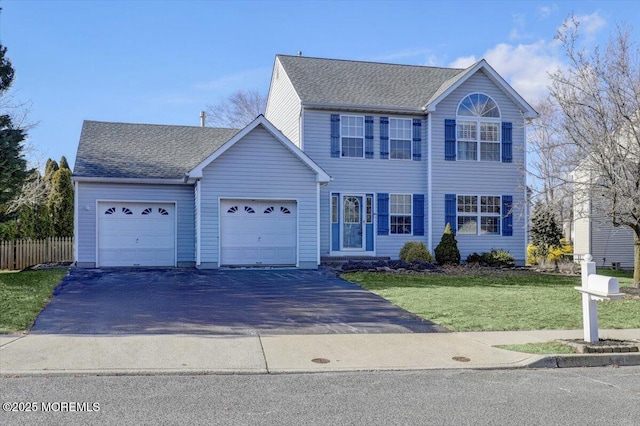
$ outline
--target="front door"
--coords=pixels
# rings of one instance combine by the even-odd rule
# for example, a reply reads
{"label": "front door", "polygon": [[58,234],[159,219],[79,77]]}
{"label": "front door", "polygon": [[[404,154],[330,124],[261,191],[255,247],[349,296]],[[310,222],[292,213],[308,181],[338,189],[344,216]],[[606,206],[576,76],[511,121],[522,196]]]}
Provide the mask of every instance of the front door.
{"label": "front door", "polygon": [[348,250],[363,250],[364,246],[363,230],[364,226],[363,215],[363,196],[346,195],[343,197],[342,248]]}

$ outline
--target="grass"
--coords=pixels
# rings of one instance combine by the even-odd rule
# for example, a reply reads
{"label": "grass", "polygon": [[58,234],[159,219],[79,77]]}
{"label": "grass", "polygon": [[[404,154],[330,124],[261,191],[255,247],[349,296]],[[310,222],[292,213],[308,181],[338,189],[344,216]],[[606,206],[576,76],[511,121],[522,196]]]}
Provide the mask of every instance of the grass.
{"label": "grass", "polygon": [[0,273],[0,333],[8,333],[24,331],[30,328],[37,316],[46,305],[51,297],[54,288],[58,285],[62,278],[66,274],[66,270],[61,268],[54,269],[26,271],[14,273]]}
{"label": "grass", "polygon": [[[582,317],[581,294],[573,288],[580,285],[580,278],[537,273],[532,271],[488,272],[469,271],[462,273],[456,270],[451,272],[419,274],[350,273],[342,275],[346,279],[356,283],[407,310],[455,331],[481,331],[555,329],[579,329],[583,328]],[[610,302],[598,302],[599,328],[640,328],[640,300],[624,299]]]}
{"label": "grass", "polygon": [[533,354],[572,354],[576,351],[570,346],[556,342],[546,342],[544,343],[533,343],[514,345],[501,345],[496,347],[508,350]]}
{"label": "grass", "polygon": [[597,268],[597,274],[615,277],[617,277],[620,283],[620,287],[631,287],[633,280],[633,271],[625,270],[618,270],[620,269],[615,270],[608,268]]}

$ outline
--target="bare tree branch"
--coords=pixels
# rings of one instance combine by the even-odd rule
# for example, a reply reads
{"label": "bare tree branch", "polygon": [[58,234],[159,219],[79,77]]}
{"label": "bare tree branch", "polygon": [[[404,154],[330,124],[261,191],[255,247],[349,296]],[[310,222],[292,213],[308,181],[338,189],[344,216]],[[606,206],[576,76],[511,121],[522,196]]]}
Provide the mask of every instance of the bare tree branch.
{"label": "bare tree branch", "polygon": [[243,128],[252,121],[259,115],[265,113],[267,98],[256,90],[238,90],[226,99],[222,99],[217,104],[207,105],[207,124],[216,127]]}

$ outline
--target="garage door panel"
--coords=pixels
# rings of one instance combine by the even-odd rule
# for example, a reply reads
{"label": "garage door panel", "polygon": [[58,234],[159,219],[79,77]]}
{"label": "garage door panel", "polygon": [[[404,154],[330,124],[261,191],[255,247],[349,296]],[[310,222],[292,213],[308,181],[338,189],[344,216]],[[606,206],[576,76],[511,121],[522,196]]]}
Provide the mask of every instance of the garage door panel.
{"label": "garage door panel", "polygon": [[297,256],[297,229],[296,202],[288,201],[282,201],[222,200],[221,205],[221,222],[220,226],[221,244],[221,265],[295,265]]}
{"label": "garage door panel", "polygon": [[175,208],[173,204],[165,203],[113,203],[99,203],[98,218],[98,266],[175,266]]}

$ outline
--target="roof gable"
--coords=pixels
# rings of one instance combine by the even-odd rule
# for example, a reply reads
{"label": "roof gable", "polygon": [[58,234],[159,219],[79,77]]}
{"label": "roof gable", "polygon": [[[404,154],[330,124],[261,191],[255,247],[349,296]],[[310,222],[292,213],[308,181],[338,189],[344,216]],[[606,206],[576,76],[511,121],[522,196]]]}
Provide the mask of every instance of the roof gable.
{"label": "roof gable", "polygon": [[434,93],[427,103],[423,106],[423,110],[428,111],[435,111],[438,103],[445,98],[477,72],[484,72],[494,84],[500,88],[519,108],[523,113],[525,118],[534,118],[538,116],[537,112],[491,67],[484,59],[469,67],[462,73],[443,83],[437,92]]}
{"label": "roof gable", "polygon": [[[331,180],[330,176],[320,167],[270,123],[263,115],[259,115],[256,119],[226,142],[195,167],[188,172],[188,178],[201,178],[203,173],[204,168],[213,162],[257,127],[261,126],[271,134],[275,140],[279,142],[316,174],[316,178],[318,182],[327,182]],[[259,167],[259,163],[255,165]]]}

